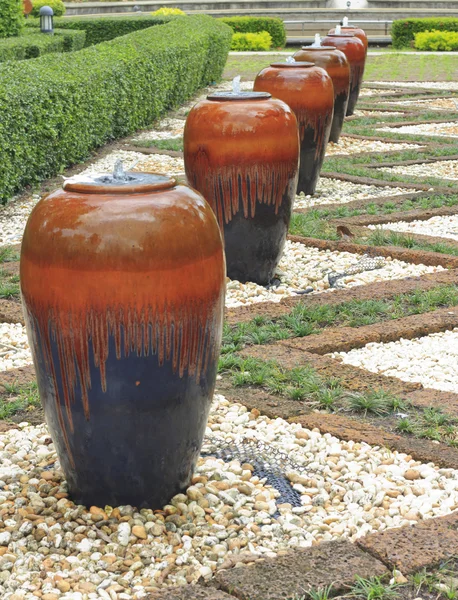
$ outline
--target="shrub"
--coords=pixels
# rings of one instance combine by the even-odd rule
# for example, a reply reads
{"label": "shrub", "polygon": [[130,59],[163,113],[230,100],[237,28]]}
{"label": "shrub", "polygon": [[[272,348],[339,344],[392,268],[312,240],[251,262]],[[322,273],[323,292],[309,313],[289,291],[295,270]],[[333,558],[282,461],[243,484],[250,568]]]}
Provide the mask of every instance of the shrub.
{"label": "shrub", "polygon": [[151,13],[152,16],[171,16],[182,15],[186,15],[186,13],[180,9],[179,8],[165,7],[161,7],[161,8]]}
{"label": "shrub", "polygon": [[23,12],[23,0],[0,0],[0,38],[5,38],[19,35],[24,25],[25,20]]}
{"label": "shrub", "polygon": [[[161,25],[171,21],[172,17],[154,17],[147,15],[139,15],[137,16],[103,17],[82,17],[60,18],[54,19],[54,26],[59,29],[78,30],[83,30],[86,34],[86,41],[85,45],[88,46],[111,40],[117,37],[121,36],[151,27],[155,25]],[[27,19],[27,26],[32,27],[39,27],[39,19]]]}
{"label": "shrub", "polygon": [[458,32],[433,30],[433,31],[420,32],[415,34],[415,38],[414,46],[416,49],[430,51],[452,51],[458,49]]}
{"label": "shrub", "polygon": [[271,36],[268,32],[264,31],[259,33],[236,33],[232,35],[231,50],[236,51],[256,51],[269,50],[272,44],[272,40]]}
{"label": "shrub", "polygon": [[0,63],[10,60],[23,60],[38,57],[47,53],[76,51],[84,48],[85,36],[85,31],[79,31],[63,30],[55,29],[53,35],[46,35],[32,31],[34,30],[27,30],[20,36],[4,39],[0,39]]}
{"label": "shrub", "polygon": [[411,46],[414,41],[415,33],[426,31],[438,30],[443,31],[458,31],[458,18],[450,17],[442,18],[416,18],[399,20],[393,21],[391,32],[393,47],[398,49]]}
{"label": "shrub", "polygon": [[271,35],[272,41],[272,45],[276,48],[285,46],[286,40],[286,34],[284,25],[282,19],[271,17],[229,17],[227,18],[221,18],[221,20],[232,28],[235,33],[259,33],[265,31]]}
{"label": "shrub", "polygon": [[75,52],[44,56],[30,61],[4,63],[0,66],[0,200],[6,201],[18,189],[62,171],[65,166],[87,159],[91,150],[109,141],[148,126],[169,108],[181,104],[200,88],[220,78],[228,53],[232,31],[222,23],[208,16],[191,16],[184,19],[176,19],[165,25],[134,33]]}
{"label": "shrub", "polygon": [[31,14],[33,16],[39,16],[39,12],[40,8],[44,6],[48,6],[52,9],[54,13],[54,17],[58,17],[64,15],[66,11],[66,8],[62,0],[32,0],[33,8]]}

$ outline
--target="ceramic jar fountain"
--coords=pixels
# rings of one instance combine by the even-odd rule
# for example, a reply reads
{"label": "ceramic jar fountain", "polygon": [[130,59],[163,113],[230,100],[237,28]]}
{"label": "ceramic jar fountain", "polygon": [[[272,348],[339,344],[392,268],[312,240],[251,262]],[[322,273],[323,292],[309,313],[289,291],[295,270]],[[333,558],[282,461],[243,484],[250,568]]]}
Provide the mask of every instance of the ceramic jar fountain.
{"label": "ceramic jar fountain", "polygon": [[116,176],[77,177],[66,181],[63,188],[42,199],[34,208],[26,226],[21,253],[21,287],[26,324],[46,420],[68,483],[70,497],[75,503],[100,506],[130,504],[139,507],[160,508],[189,484],[202,442],[214,388],[222,330],[225,277],[223,246],[218,224],[209,205],[199,193],[164,176],[118,172]]}
{"label": "ceramic jar fountain", "polygon": [[320,37],[318,33],[315,37],[315,44],[308,46],[304,46],[292,56],[297,61],[303,61],[310,62],[324,69],[332,79],[334,91],[334,112],[330,134],[329,141],[336,143],[339,141],[343,125],[348,103],[350,79],[350,67],[345,55],[335,47],[331,46],[322,46],[320,42]]}
{"label": "ceramic jar fountain", "polygon": [[296,114],[299,129],[300,145],[300,164],[297,191],[311,196],[315,191],[329,138],[333,117],[334,95],[332,80],[325,70],[308,62],[296,62],[291,58],[291,62],[275,63],[264,69],[255,77],[254,90],[270,92],[273,96],[282,100],[288,104]]}
{"label": "ceramic jar fountain", "polygon": [[[348,17],[344,17],[342,22],[341,31],[343,33],[352,33],[362,41],[364,45],[366,54],[367,56],[368,44],[368,39],[366,34],[364,30],[358,27],[350,26],[348,21]],[[331,28],[328,33],[331,34],[336,32],[336,28]]]}
{"label": "ceramic jar fountain", "polygon": [[296,119],[292,110],[281,100],[273,99],[269,93],[241,92],[237,90],[233,92],[214,93],[195,105],[188,115],[184,132],[184,157],[186,173],[189,183],[203,194],[215,212],[224,237],[228,277],[244,282],[252,281],[265,286],[270,282],[281,257],[289,225],[297,182],[299,145]]}
{"label": "ceramic jar fountain", "polygon": [[334,46],[345,54],[350,66],[350,91],[346,115],[349,116],[353,114],[357,103],[363,78],[365,63],[366,53],[364,45],[362,41],[352,33],[336,33],[325,36],[322,42],[323,46]]}

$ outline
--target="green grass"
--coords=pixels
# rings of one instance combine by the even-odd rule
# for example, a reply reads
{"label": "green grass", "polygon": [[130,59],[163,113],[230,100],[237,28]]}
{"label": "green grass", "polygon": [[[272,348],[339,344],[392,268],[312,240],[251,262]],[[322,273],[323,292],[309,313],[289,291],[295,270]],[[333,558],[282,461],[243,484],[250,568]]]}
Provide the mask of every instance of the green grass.
{"label": "green grass", "polygon": [[[407,55],[392,51],[376,56],[369,54],[367,58],[365,72],[365,81],[455,81],[458,77],[458,57],[445,54],[433,57],[427,54],[421,55]],[[260,56],[246,56],[238,55],[229,56],[223,75],[224,79],[231,79],[237,75],[241,75],[244,80],[252,80],[258,72],[271,63],[280,60],[284,60],[286,55],[293,51],[276,55]]]}
{"label": "green grass", "polygon": [[[327,219],[332,219],[347,218],[364,215],[388,215],[397,212],[403,212],[415,210],[428,210],[446,207],[458,206],[458,195],[454,194],[433,194],[429,196],[414,196],[408,199],[400,199],[398,202],[395,197],[381,204],[374,202],[368,202],[361,208],[353,209],[346,205],[333,209],[314,207],[307,211],[307,213],[312,221]],[[297,216],[293,214],[293,221],[296,223]]]}
{"label": "green grass", "polygon": [[4,420],[8,420],[16,414],[23,411],[32,410],[40,406],[40,399],[37,384],[35,383],[25,386],[20,386],[13,384],[9,386],[5,386],[5,392],[0,399],[0,419]]}
{"label": "green grass", "polygon": [[0,264],[2,263],[9,262],[18,261],[20,257],[18,251],[13,248],[9,246],[3,246],[5,247],[0,247]]}
{"label": "green grass", "polygon": [[361,243],[376,246],[396,246],[409,249],[420,250],[458,256],[458,247],[449,245],[445,242],[431,243],[420,240],[411,235],[405,233],[393,231],[387,231],[380,229],[376,229],[367,237],[363,239],[354,241]]}
{"label": "green grass", "polygon": [[18,299],[20,295],[19,276],[17,275],[12,275],[0,267],[0,299]]}
{"label": "green grass", "polygon": [[143,148],[157,148],[161,150],[183,152],[183,138],[179,137],[181,138],[165,139],[136,140],[132,141],[132,145]]}
{"label": "green grass", "polygon": [[374,56],[368,55],[365,70],[365,81],[455,81],[458,76],[458,56],[445,54],[432,56],[427,53],[420,55],[411,55],[399,54],[395,52],[391,52],[384,55]]}
{"label": "green grass", "polygon": [[[315,410],[337,413],[342,413],[369,419],[377,424],[388,418],[388,429],[394,428],[401,433],[412,435],[417,438],[421,438],[438,441],[453,447],[458,447],[458,419],[441,411],[438,407],[422,408],[415,407],[399,397],[382,388],[364,390],[356,393],[345,388],[345,383],[337,378],[321,376],[311,365],[304,365],[288,370],[283,368],[274,361],[264,361],[254,358],[245,358],[231,352],[220,355],[219,372],[229,378],[234,388],[260,388],[272,395],[295,401],[300,402],[305,413]],[[407,417],[398,418],[397,412],[408,413]]]}
{"label": "green grass", "polygon": [[458,306],[458,286],[441,286],[425,291],[419,290],[406,294],[400,294],[391,299],[375,300],[353,300],[342,304],[332,305],[307,306],[307,304],[300,304],[294,307],[290,313],[275,320],[270,320],[263,317],[256,317],[252,321],[231,326],[226,324],[224,329],[222,354],[229,353],[242,349],[245,345],[257,345],[295,337],[305,337],[312,334],[320,333],[327,328],[340,326],[355,327],[392,320],[415,314],[421,314],[433,311],[438,308]]}
{"label": "green grass", "polygon": [[304,237],[311,237],[320,239],[335,240],[339,239],[334,226],[330,226],[326,221],[322,219],[321,215],[314,212],[314,210],[306,213],[293,213],[290,224],[289,231],[289,235],[296,235]]}

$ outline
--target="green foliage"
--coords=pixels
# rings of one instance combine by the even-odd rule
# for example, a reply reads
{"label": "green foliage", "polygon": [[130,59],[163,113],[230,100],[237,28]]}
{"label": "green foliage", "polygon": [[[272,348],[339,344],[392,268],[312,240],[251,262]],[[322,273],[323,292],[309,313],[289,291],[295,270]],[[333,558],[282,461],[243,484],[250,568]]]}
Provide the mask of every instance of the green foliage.
{"label": "green foliage", "polygon": [[26,30],[22,35],[15,37],[0,40],[0,63],[10,60],[23,60],[38,57],[48,53],[59,52],[67,52],[79,50],[84,47],[85,39],[85,31],[61,30],[55,30],[54,35],[45,35],[40,33],[36,33],[32,30]]}
{"label": "green foliage", "polygon": [[151,13],[154,16],[172,16],[181,15],[183,16],[187,14],[179,8],[169,7],[162,7],[157,10]]}
{"label": "green foliage", "polygon": [[391,32],[392,38],[392,44],[394,48],[398,49],[410,46],[415,38],[415,34],[420,32],[437,30],[458,32],[458,18],[452,17],[446,17],[442,18],[413,18],[393,21]]}
{"label": "green foliage", "polygon": [[39,16],[39,12],[40,8],[44,6],[48,6],[52,9],[54,13],[54,17],[59,17],[64,15],[66,11],[66,8],[62,0],[32,0],[33,9],[32,10],[31,15],[37,17]]}
{"label": "green foliage", "polygon": [[431,31],[420,32],[415,34],[415,38],[414,47],[419,50],[426,51],[453,51],[458,49],[458,32],[433,30]]}
{"label": "green foliage", "polygon": [[280,18],[268,17],[229,17],[219,19],[231,27],[235,33],[258,33],[266,31],[271,35],[273,47],[277,48],[285,46],[286,42],[286,34],[283,22]]}
{"label": "green foliage", "polygon": [[[174,17],[155,17],[148,15],[140,15],[136,16],[100,17],[85,18],[87,17],[54,18],[54,28],[73,30],[82,30],[86,32],[86,46],[90,46],[141,30],[157,25],[162,25],[171,21]],[[27,19],[27,27],[39,27],[39,19]]]}
{"label": "green foliage", "polygon": [[19,35],[24,26],[25,20],[23,12],[23,0],[0,0],[0,38],[5,38]]}
{"label": "green foliage", "polygon": [[183,103],[200,88],[219,79],[223,70],[229,48],[232,31],[222,23],[208,16],[192,16],[128,35],[75,52],[44,56],[31,61],[3,63],[0,67],[0,185],[0,200],[6,200],[18,189],[62,171],[66,165],[76,163],[87,158],[92,149],[149,125],[168,109]]}
{"label": "green foliage", "polygon": [[234,33],[232,37],[231,50],[234,51],[266,51],[270,49],[272,44],[272,37],[268,32],[264,31],[259,33]]}

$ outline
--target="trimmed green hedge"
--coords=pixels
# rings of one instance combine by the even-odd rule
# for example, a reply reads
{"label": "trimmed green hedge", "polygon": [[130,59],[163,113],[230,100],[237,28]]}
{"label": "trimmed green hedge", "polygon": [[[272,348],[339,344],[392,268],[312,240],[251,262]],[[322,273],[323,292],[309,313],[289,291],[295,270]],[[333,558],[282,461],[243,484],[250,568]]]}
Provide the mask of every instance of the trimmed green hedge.
{"label": "trimmed green hedge", "polygon": [[415,38],[414,47],[419,50],[424,51],[456,51],[458,48],[458,32],[433,30],[435,31],[428,31],[416,33]]}
{"label": "trimmed green hedge", "polygon": [[4,202],[19,189],[62,171],[67,165],[77,163],[87,158],[92,150],[113,139],[126,135],[149,125],[169,108],[181,104],[200,88],[221,78],[232,36],[232,30],[219,21],[207,16],[191,16],[176,19],[165,25],[134,33],[72,53],[44,56],[30,61],[2,63],[0,67],[0,199]]}
{"label": "trimmed green hedge", "polygon": [[5,38],[19,35],[24,26],[25,20],[23,12],[23,0],[0,0],[0,38]]}
{"label": "trimmed green hedge", "polygon": [[414,40],[415,33],[426,31],[438,30],[443,31],[458,31],[458,18],[450,17],[442,18],[416,18],[397,20],[393,22],[391,30],[392,42],[393,47],[397,49],[411,46]]}
{"label": "trimmed green hedge", "polygon": [[47,35],[33,31],[27,30],[20,36],[3,39],[0,39],[0,63],[10,60],[23,60],[38,57],[47,53],[60,52],[67,52],[80,50],[84,47],[85,41],[85,31],[55,29],[54,35]]}
{"label": "trimmed green hedge", "polygon": [[[108,17],[99,16],[91,17],[71,17],[67,18],[63,17],[54,19],[54,27],[62,29],[82,30],[86,32],[86,46],[90,46],[141,30],[157,25],[162,25],[180,17],[155,17],[148,15],[140,15],[138,16],[130,16]],[[39,27],[39,19],[27,19],[27,26],[32,27]]]}
{"label": "trimmed green hedge", "polygon": [[270,17],[228,17],[219,19],[231,27],[235,33],[258,33],[266,31],[272,36],[272,46],[276,48],[285,46],[286,42],[286,32],[283,22],[280,18]]}
{"label": "trimmed green hedge", "polygon": [[265,31],[258,33],[234,33],[232,37],[231,50],[236,51],[266,51],[270,49],[272,44],[272,39],[269,33]]}
{"label": "trimmed green hedge", "polygon": [[54,17],[59,17],[64,15],[66,11],[66,8],[62,0],[32,0],[33,10],[32,8],[31,16],[38,17],[40,8],[44,6],[48,6],[53,9]]}

